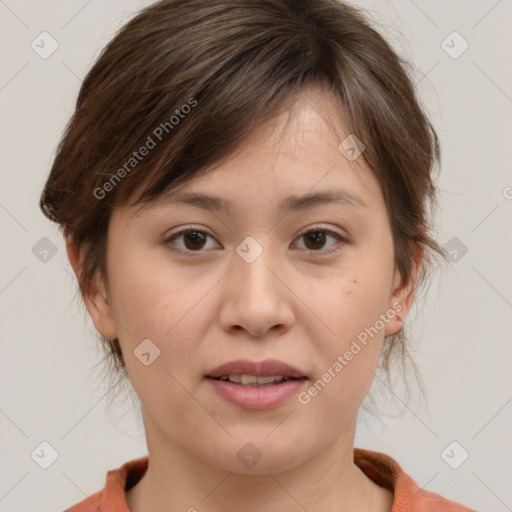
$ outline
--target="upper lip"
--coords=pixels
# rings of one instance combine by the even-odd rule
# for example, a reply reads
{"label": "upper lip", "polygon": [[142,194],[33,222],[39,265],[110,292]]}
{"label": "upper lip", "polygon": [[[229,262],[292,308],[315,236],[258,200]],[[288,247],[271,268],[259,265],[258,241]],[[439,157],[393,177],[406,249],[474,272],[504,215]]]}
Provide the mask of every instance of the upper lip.
{"label": "upper lip", "polygon": [[295,378],[301,378],[306,377],[303,372],[292,366],[276,359],[268,359],[261,361],[255,361],[240,359],[225,363],[216,368],[208,373],[206,377],[217,378],[230,375],[251,375],[259,377],[280,375],[284,377]]}

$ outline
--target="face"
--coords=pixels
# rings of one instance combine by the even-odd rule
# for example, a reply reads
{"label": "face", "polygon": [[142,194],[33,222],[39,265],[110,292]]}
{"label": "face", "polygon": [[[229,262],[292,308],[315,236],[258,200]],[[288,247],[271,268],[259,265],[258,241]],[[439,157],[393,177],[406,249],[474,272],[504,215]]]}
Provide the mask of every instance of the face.
{"label": "face", "polygon": [[[414,281],[404,286],[394,268],[393,242],[387,211],[378,182],[360,157],[351,162],[337,147],[349,134],[335,117],[328,116],[338,109],[332,98],[320,90],[309,90],[291,111],[277,115],[253,133],[234,154],[180,189],[181,196],[162,197],[159,203],[144,211],[135,206],[116,208],[109,223],[107,259],[108,282],[86,301],[97,330],[106,337],[119,339],[131,382],[140,399],[149,450],[168,450],[230,471],[261,473],[287,470],[340,444],[352,443],[357,411],[371,383],[385,336],[398,332],[411,301]],[[240,359],[255,363],[273,358],[298,370],[300,378],[255,388],[208,378],[220,365]],[[254,366],[226,369],[229,374],[287,373],[282,367],[268,368]],[[331,194],[331,201],[313,200],[293,203],[293,199],[324,193]],[[198,201],[198,196],[212,196],[222,201],[223,209],[211,201]],[[245,462],[247,454],[261,457],[253,469]]]}

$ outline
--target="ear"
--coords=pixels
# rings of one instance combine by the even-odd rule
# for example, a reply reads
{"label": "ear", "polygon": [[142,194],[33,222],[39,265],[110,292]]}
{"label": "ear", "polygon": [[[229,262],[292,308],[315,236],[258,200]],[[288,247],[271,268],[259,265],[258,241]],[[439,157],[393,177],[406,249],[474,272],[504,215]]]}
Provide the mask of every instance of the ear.
{"label": "ear", "polygon": [[423,245],[418,244],[416,247],[416,253],[412,263],[411,274],[409,282],[404,283],[400,273],[396,270],[393,286],[393,292],[389,300],[388,309],[396,312],[396,315],[386,324],[385,331],[385,336],[390,336],[398,333],[403,327],[404,321],[412,305],[421,267],[424,251]]}
{"label": "ear", "polygon": [[[89,313],[98,332],[103,336],[107,338],[113,339],[118,337],[116,327],[107,296],[105,285],[99,276],[95,276],[95,282],[90,293],[83,299]],[[66,236],[66,249],[69,261],[78,280],[80,283],[80,277],[82,270],[83,259],[85,248],[82,244],[80,250],[71,236]]]}

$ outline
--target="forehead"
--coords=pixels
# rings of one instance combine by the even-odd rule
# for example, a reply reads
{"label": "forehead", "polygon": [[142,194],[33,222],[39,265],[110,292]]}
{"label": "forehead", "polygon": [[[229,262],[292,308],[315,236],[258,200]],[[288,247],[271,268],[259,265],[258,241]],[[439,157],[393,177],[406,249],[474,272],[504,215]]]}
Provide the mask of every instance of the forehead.
{"label": "forehead", "polygon": [[279,211],[303,210],[319,204],[337,204],[359,209],[371,209],[380,190],[372,171],[365,164],[363,154],[353,160],[348,159],[346,153],[340,150],[340,143],[350,135],[342,120],[342,111],[333,97],[324,91],[319,89],[305,92],[290,109],[279,112],[256,128],[230,155],[213,165],[204,173],[162,194],[150,204],[140,204],[133,211],[137,216],[148,210],[177,204],[195,206],[214,211],[234,212],[240,207],[255,207],[273,206]]}

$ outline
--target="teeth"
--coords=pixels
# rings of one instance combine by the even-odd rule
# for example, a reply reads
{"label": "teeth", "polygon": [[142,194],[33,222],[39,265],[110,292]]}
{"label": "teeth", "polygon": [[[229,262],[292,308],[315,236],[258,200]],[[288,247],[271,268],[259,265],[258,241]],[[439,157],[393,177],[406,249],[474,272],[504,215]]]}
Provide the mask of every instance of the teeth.
{"label": "teeth", "polygon": [[275,381],[279,381],[283,380],[283,376],[278,375],[276,376],[271,376],[259,377],[257,378],[257,382],[260,384],[265,384],[270,383]]}
{"label": "teeth", "polygon": [[[246,375],[244,374],[240,376],[240,381],[242,384],[243,385],[253,384],[257,383],[258,379],[256,376]],[[231,376],[229,376],[229,377],[231,381]]]}
{"label": "teeth", "polygon": [[269,384],[275,382],[281,382],[289,379],[281,375],[269,376],[265,376],[259,377],[252,375],[243,374],[241,375],[236,375],[222,376],[219,380],[228,381],[246,386],[254,387],[254,385],[262,385]]}

